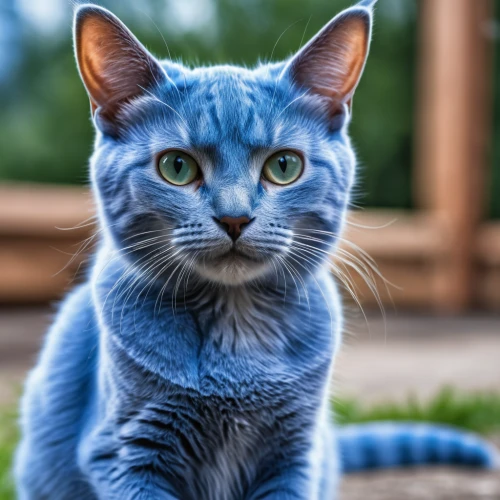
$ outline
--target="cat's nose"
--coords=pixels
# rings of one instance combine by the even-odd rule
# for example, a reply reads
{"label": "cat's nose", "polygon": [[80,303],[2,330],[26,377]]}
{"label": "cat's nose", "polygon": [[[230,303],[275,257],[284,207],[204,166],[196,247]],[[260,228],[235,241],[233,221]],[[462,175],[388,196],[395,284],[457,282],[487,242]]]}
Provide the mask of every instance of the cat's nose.
{"label": "cat's nose", "polygon": [[226,231],[233,241],[237,240],[241,234],[243,228],[248,225],[251,221],[248,217],[244,216],[236,217],[225,216],[220,219],[217,219],[217,221]]}

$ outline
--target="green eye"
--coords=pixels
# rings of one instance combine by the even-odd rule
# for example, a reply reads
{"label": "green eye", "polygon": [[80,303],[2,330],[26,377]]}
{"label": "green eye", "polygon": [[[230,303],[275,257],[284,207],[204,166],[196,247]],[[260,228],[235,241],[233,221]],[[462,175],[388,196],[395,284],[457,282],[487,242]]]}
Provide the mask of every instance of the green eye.
{"label": "green eye", "polygon": [[300,157],[296,154],[290,151],[281,151],[271,156],[265,163],[263,171],[263,174],[266,179],[275,184],[284,185],[294,182],[301,175],[303,168],[303,163]]}
{"label": "green eye", "polygon": [[173,184],[180,186],[189,184],[197,178],[199,170],[199,168],[195,160],[187,154],[181,151],[172,150],[167,152],[160,158],[158,167],[160,172],[164,179]]}

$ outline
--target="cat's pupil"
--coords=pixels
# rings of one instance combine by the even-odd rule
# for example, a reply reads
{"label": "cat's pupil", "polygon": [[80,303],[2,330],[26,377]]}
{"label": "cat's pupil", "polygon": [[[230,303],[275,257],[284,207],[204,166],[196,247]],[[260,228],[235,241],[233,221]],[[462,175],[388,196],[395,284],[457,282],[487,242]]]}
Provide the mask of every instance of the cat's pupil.
{"label": "cat's pupil", "polygon": [[278,163],[282,172],[284,173],[287,167],[287,161],[285,157],[284,156],[279,158]]}
{"label": "cat's pupil", "polygon": [[175,170],[178,175],[181,170],[184,163],[180,156],[177,156],[174,161],[173,164]]}

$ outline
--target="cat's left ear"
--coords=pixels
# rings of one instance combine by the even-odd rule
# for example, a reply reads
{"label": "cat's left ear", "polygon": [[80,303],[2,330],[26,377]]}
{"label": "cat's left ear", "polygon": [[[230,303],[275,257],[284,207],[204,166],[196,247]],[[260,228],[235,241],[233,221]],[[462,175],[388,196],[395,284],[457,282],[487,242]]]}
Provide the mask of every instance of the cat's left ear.
{"label": "cat's left ear", "polygon": [[356,5],[343,11],[331,21],[288,62],[285,71],[294,83],[327,101],[332,118],[343,115],[351,109],[353,96],[362,74],[368,54],[371,36],[373,9],[376,0],[363,0]]}
{"label": "cat's left ear", "polygon": [[117,128],[119,113],[124,105],[165,80],[165,73],[157,61],[118,18],[104,8],[91,4],[83,4],[75,11],[74,32],[75,52],[80,74],[90,99],[92,113],[99,127],[113,134]]}

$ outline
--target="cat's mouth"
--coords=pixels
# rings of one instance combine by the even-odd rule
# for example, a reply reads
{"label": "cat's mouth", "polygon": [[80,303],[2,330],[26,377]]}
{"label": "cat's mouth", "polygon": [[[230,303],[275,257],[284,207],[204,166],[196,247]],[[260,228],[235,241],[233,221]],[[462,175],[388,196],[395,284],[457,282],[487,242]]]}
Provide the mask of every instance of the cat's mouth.
{"label": "cat's mouth", "polygon": [[229,250],[219,255],[204,259],[196,265],[196,269],[201,276],[211,281],[232,286],[239,285],[253,280],[260,276],[267,271],[268,264],[263,258],[259,258],[255,255],[238,246],[234,245]]}
{"label": "cat's mouth", "polygon": [[262,264],[264,263],[264,259],[253,252],[240,248],[235,245],[233,245],[230,249],[218,255],[205,259],[205,264],[216,267],[232,265],[230,266],[241,266],[247,268],[250,266]]}
{"label": "cat's mouth", "polygon": [[234,245],[226,254],[221,257],[224,259],[231,259],[236,260],[240,259],[258,263],[262,263],[262,258],[258,258],[254,255],[249,254],[249,253],[244,251],[240,248],[238,248]]}

